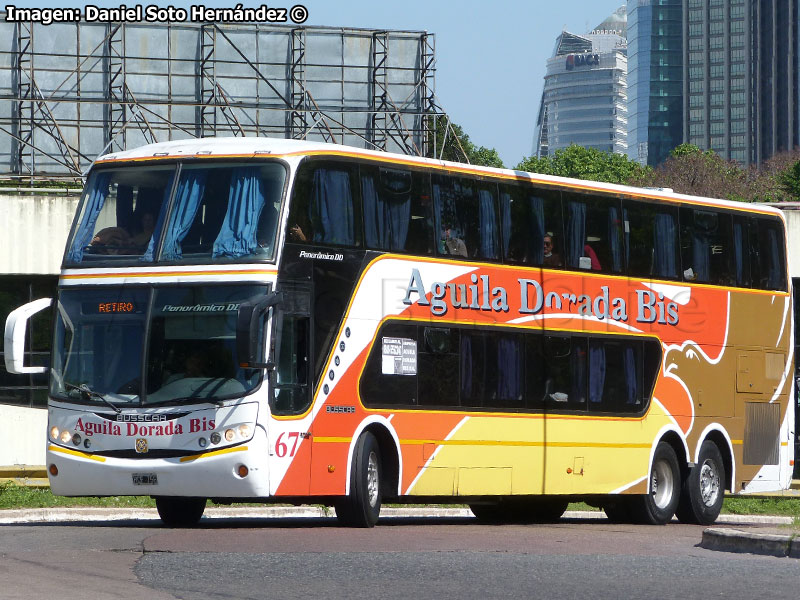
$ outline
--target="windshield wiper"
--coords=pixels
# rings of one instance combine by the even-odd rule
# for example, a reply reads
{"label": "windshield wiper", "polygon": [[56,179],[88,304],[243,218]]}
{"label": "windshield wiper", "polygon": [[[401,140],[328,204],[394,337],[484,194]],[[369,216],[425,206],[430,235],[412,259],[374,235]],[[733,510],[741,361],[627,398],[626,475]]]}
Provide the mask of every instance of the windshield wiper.
{"label": "windshield wiper", "polygon": [[91,399],[93,398],[101,400],[103,402],[117,413],[121,413],[121,409],[115,405],[102,394],[94,391],[86,384],[75,385],[64,381],[64,384],[68,389],[78,391],[84,399]]}

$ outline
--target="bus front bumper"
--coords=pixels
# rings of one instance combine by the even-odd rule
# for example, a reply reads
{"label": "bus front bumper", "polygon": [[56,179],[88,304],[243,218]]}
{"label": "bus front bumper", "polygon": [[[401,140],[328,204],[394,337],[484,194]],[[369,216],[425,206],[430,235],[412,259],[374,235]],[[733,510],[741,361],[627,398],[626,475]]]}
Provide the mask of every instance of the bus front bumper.
{"label": "bus front bumper", "polygon": [[125,496],[129,495],[243,498],[269,496],[268,455],[266,436],[261,428],[256,428],[254,437],[246,443],[232,447],[216,449],[190,456],[157,459],[103,457],[49,444],[46,457],[50,487],[53,494],[65,496]]}

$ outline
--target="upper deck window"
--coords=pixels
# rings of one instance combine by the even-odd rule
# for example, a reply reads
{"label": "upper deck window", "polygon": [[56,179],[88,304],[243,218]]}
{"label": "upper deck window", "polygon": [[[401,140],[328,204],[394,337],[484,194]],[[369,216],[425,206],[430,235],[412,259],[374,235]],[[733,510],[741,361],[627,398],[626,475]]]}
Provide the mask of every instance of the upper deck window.
{"label": "upper deck window", "polygon": [[[279,163],[238,163],[209,163],[181,165],[120,167],[95,171],[88,181],[73,236],[69,243],[65,263],[84,264],[100,261],[171,262],[190,260],[197,262],[222,261],[247,258],[273,259],[278,218],[286,171]],[[177,175],[177,185],[172,185]]]}
{"label": "upper deck window", "polygon": [[85,263],[99,260],[136,259],[141,258],[152,244],[156,221],[162,213],[171,190],[175,165],[155,167],[132,167],[94,171],[87,183],[82,200],[75,231],[69,243],[65,263]]}

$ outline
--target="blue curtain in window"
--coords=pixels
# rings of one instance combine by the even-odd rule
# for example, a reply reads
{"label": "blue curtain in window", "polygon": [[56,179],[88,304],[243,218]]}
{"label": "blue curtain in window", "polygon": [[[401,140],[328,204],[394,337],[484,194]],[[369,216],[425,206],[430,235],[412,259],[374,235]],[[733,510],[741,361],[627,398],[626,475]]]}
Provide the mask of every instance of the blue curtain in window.
{"label": "blue curtain in window", "polygon": [[486,190],[479,190],[478,194],[479,208],[480,238],[480,257],[498,259],[499,235],[497,224],[497,217],[494,197],[490,191]]}
{"label": "blue curtain in window", "polygon": [[472,369],[473,365],[472,348],[472,340],[470,335],[461,335],[460,349],[461,369],[461,397],[465,400],[473,398],[473,374]]}
{"label": "blue curtain in window", "polygon": [[139,260],[142,262],[152,262],[154,259],[155,241],[160,239],[164,226],[164,221],[166,217],[168,204],[174,181],[175,172],[170,177],[166,186],[162,194],[162,199],[157,219],[154,227],[154,231],[148,244],[147,248],[142,256]]}
{"label": "blue curtain in window", "polygon": [[639,400],[638,387],[638,378],[637,374],[635,353],[633,347],[629,346],[623,350],[623,362],[625,375],[626,401],[627,404],[637,404]]}
{"label": "blue curtain in window", "polygon": [[77,230],[71,247],[68,254],[68,261],[73,262],[81,262],[85,249],[91,242],[94,232],[95,225],[109,191],[111,172],[101,172],[93,178],[93,185],[88,194],[83,219]]}
{"label": "blue curtain in window", "polygon": [[[182,256],[181,243],[191,227],[196,215],[205,187],[207,172],[202,169],[188,170],[182,175],[178,184],[174,205],[172,220],[165,232],[162,256],[163,260],[179,260]],[[158,237],[155,233],[143,258],[152,257],[153,241]],[[162,222],[165,211],[161,210],[155,231],[159,233],[159,226]]]}
{"label": "blue curtain in window", "polygon": [[320,168],[315,171],[314,176],[311,202],[309,208],[309,215],[313,228],[313,241],[317,242],[350,246],[356,245],[354,209],[349,172],[344,170],[337,170]]}
{"label": "blue curtain in window", "polygon": [[630,226],[629,213],[627,208],[623,208],[622,215],[623,213],[623,220],[624,228],[623,226],[624,249],[625,264],[629,267],[630,265]]}
{"label": "blue curtain in window", "polygon": [[519,401],[522,397],[522,353],[518,339],[500,338],[497,343],[497,393],[499,401]]}
{"label": "blue curtain in window", "polygon": [[666,213],[659,213],[655,215],[653,230],[654,256],[654,275],[658,277],[676,278],[678,274],[678,268],[676,259],[678,238],[676,225],[674,215]]}
{"label": "blue curtain in window", "polygon": [[531,235],[529,239],[529,254],[530,258],[529,262],[533,264],[540,265],[544,263],[544,255],[543,240],[545,233],[544,203],[542,198],[533,196],[529,196],[528,200],[530,213],[530,229]]}
{"label": "blue curtain in window", "polygon": [[579,264],[579,259],[584,255],[585,237],[586,205],[580,202],[569,201],[567,205],[566,251],[567,253],[567,266],[574,268],[578,268]]}
{"label": "blue curtain in window", "polygon": [[744,254],[743,250],[744,246],[744,229],[741,222],[734,222],[733,229],[733,235],[734,252],[736,285],[746,285],[749,283],[744,280]]}
{"label": "blue curtain in window", "polygon": [[365,236],[368,247],[389,250],[405,250],[410,221],[411,205],[410,194],[397,194],[386,197],[378,192],[373,176],[362,176],[361,184],[364,213]]}
{"label": "blue curtain in window", "polygon": [[710,246],[708,236],[698,230],[693,230],[691,235],[692,241],[692,254],[693,262],[691,266],[695,275],[695,280],[702,282],[706,282],[710,281]]}
{"label": "blue curtain in window", "polygon": [[611,255],[613,272],[622,272],[622,242],[620,234],[620,210],[613,206],[609,208],[608,217],[608,231],[609,247]]}
{"label": "blue curtain in window", "polygon": [[511,209],[511,204],[512,200],[511,195],[505,192],[501,192],[500,196],[501,210],[501,224],[502,234],[503,258],[509,258],[510,239],[512,230]]}
{"label": "blue curtain in window", "polygon": [[606,364],[605,347],[600,343],[590,343],[589,348],[589,399],[590,403],[598,403],[602,402],[605,382],[606,368]]}
{"label": "blue curtain in window", "polygon": [[570,363],[572,375],[571,382],[571,392],[569,398],[570,404],[581,403],[585,403],[586,397],[586,382],[587,354],[585,346],[577,343],[573,340],[571,344],[571,348]]}
{"label": "blue curtain in window", "polygon": [[232,258],[236,258],[252,254],[258,246],[257,235],[257,228],[261,214],[265,204],[264,184],[259,174],[260,167],[239,167],[232,170],[227,210],[219,233],[212,247],[212,257],[226,256]]}

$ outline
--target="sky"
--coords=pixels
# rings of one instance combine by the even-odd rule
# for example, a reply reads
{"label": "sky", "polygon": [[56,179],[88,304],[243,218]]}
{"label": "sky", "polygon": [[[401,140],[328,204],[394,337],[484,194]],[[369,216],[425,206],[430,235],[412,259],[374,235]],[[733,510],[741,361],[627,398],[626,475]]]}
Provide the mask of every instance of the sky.
{"label": "sky", "polygon": [[[546,59],[551,55],[556,38],[563,29],[578,34],[587,32],[599,24],[616,9],[625,4],[625,0],[494,0],[488,3],[469,0],[388,0],[276,0],[265,4],[272,7],[289,9],[300,1],[308,10],[306,25],[423,31],[435,34],[436,54],[435,90],[438,104],[462,128],[474,144],[496,149],[507,167],[512,167],[531,154],[536,119],[542,90]],[[86,3],[20,0],[5,0],[4,5],[12,4],[18,7],[84,7]],[[199,2],[146,0],[145,4],[170,5],[186,8]],[[207,7],[235,8],[237,1],[206,0]],[[134,6],[136,2],[121,0],[116,2],[98,1],[94,5],[102,7]],[[263,2],[241,1],[244,6],[260,6]]]}

